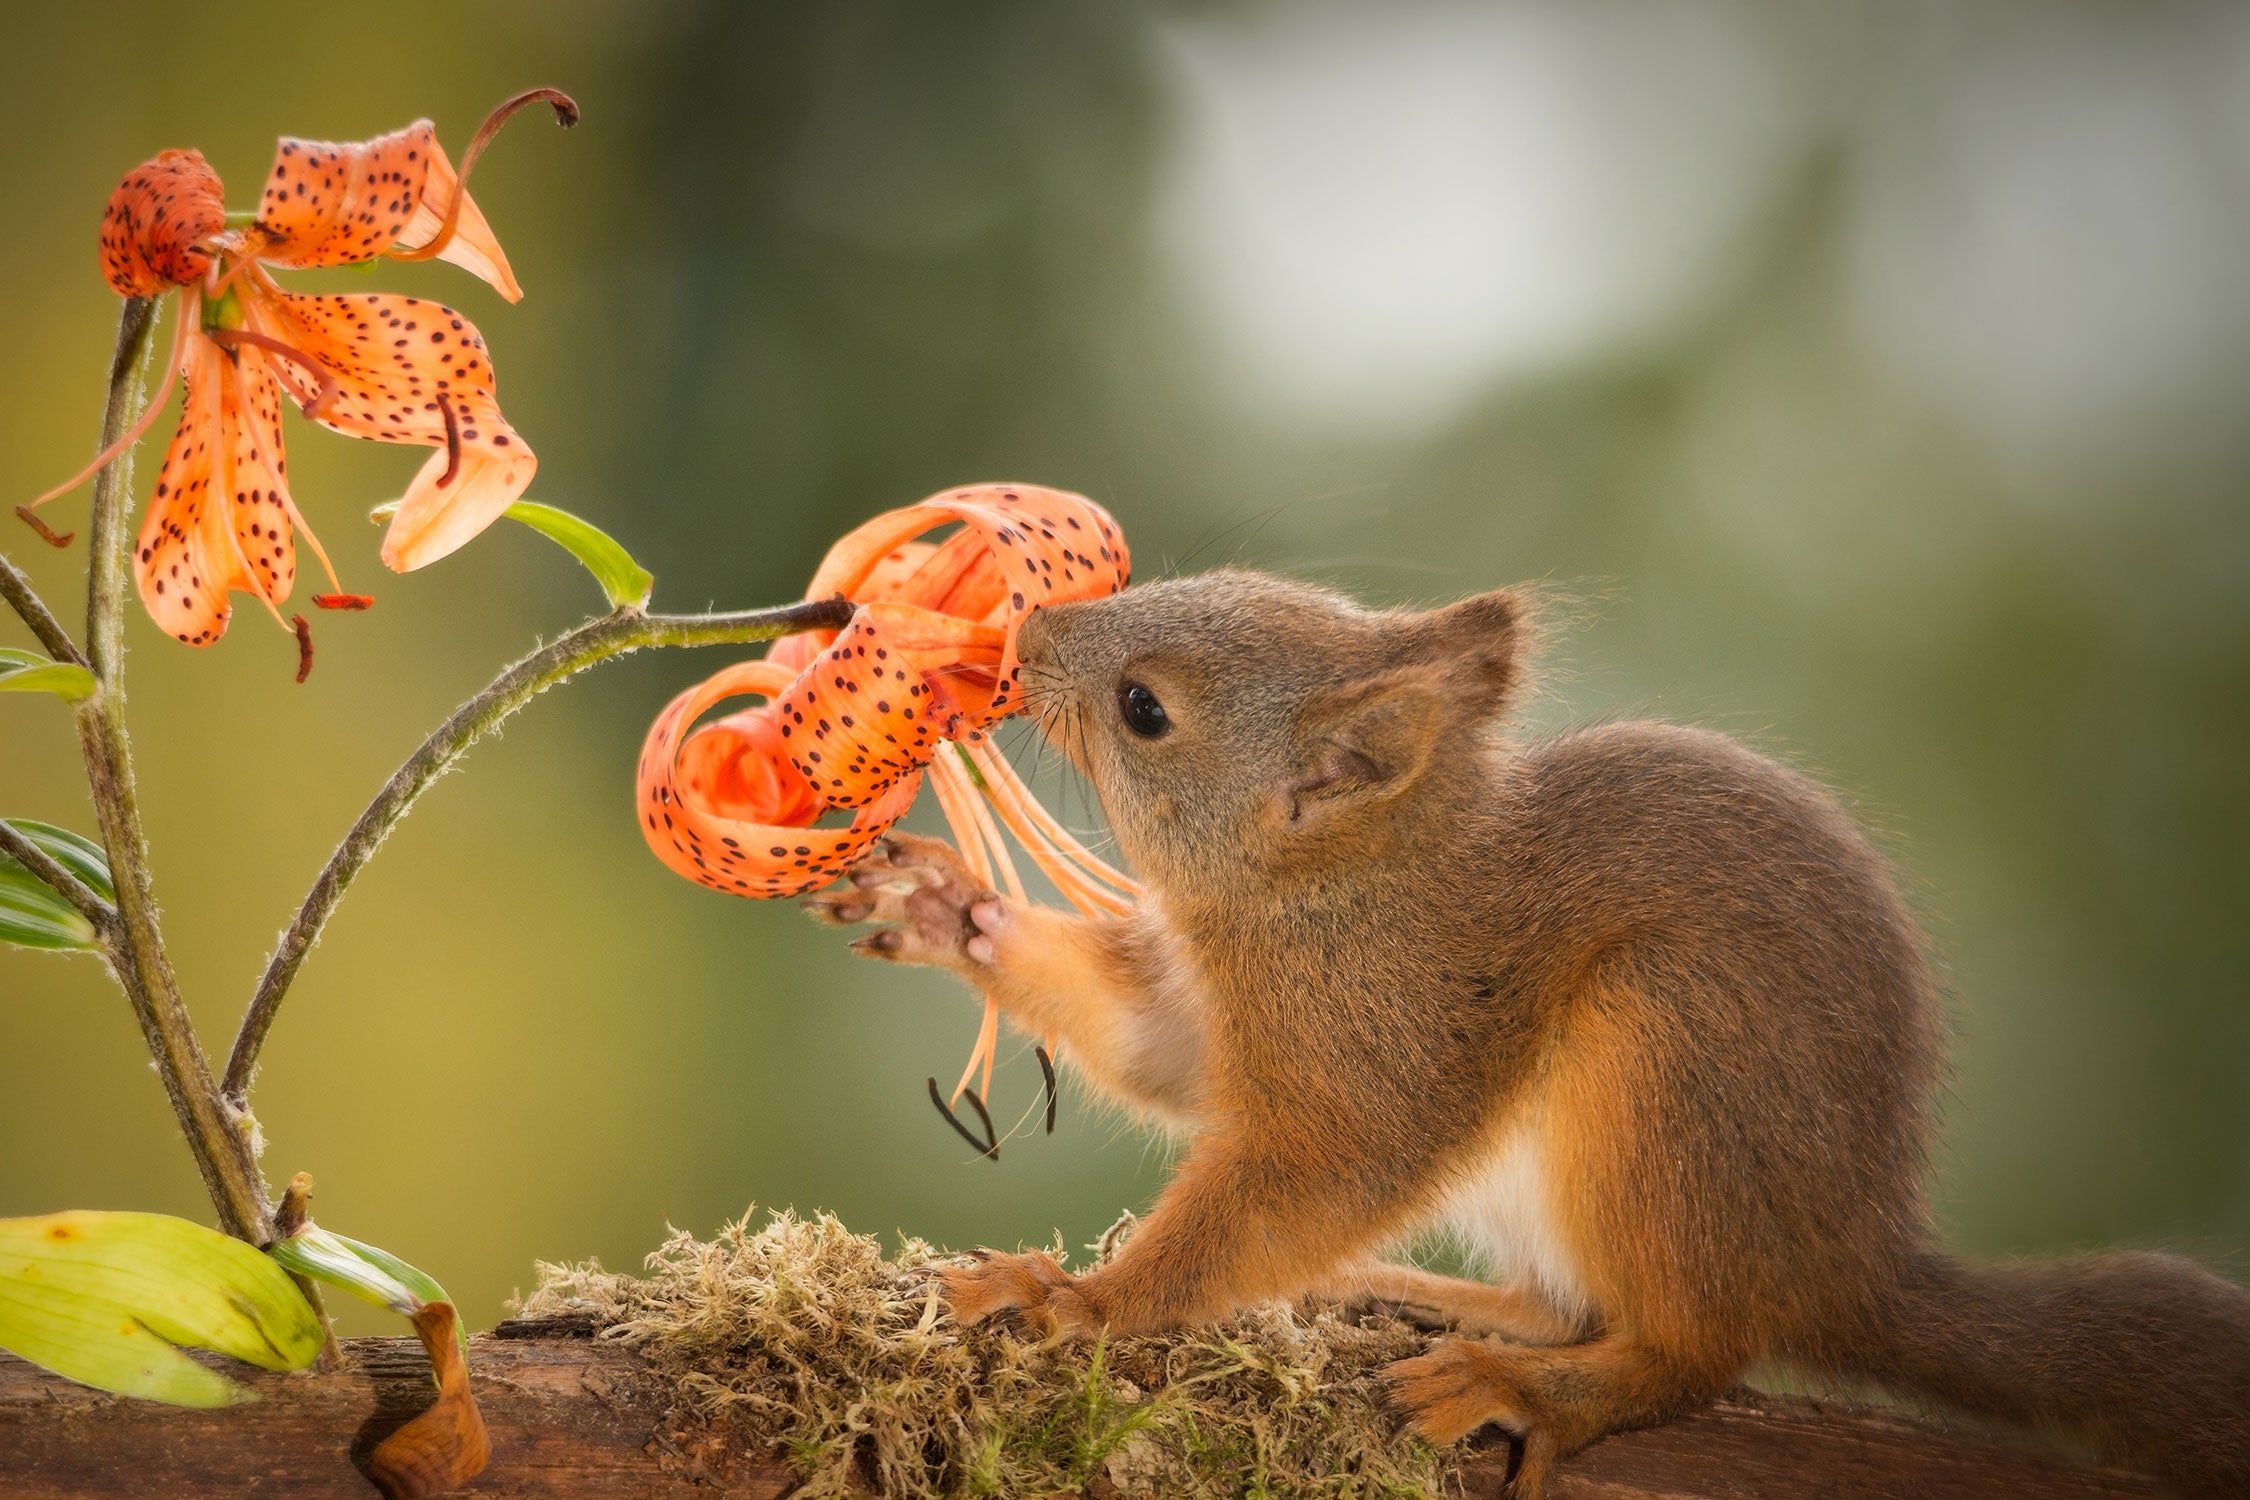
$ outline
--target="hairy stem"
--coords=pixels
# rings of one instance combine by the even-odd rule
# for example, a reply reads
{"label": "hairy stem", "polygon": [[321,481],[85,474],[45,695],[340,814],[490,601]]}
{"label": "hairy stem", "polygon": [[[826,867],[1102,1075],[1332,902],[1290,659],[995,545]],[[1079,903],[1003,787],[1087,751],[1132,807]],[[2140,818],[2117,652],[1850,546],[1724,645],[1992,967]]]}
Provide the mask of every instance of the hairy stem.
{"label": "hairy stem", "polygon": [[27,624],[52,658],[83,667],[90,665],[88,660],[34,590],[28,577],[4,556],[0,556],[0,598],[4,598]]}
{"label": "hairy stem", "polygon": [[35,876],[65,898],[105,936],[114,937],[117,931],[117,912],[93,890],[31,840],[4,821],[0,821],[0,850],[23,865]]}
{"label": "hairy stem", "polygon": [[[99,690],[76,709],[82,753],[118,900],[112,965],[133,1006],[157,1069],[225,1230],[255,1245],[270,1239],[270,1207],[244,1122],[225,1106],[190,1020],[161,939],[125,721],[123,624],[130,528],[130,452],[110,462],[94,478],[89,530],[87,658]],[[150,299],[130,298],[122,310],[101,439],[105,449],[128,429],[144,404],[141,372],[157,307]]]}
{"label": "hairy stem", "polygon": [[289,986],[351,882],[424,789],[453,765],[472,744],[547,688],[603,660],[646,647],[749,643],[809,629],[840,628],[849,621],[850,605],[841,599],[803,602],[773,609],[693,616],[648,615],[631,606],[581,626],[511,666],[440,725],[390,779],[353,826],[321,872],[270,959],[237,1032],[222,1085],[231,1109],[244,1113],[258,1055]]}

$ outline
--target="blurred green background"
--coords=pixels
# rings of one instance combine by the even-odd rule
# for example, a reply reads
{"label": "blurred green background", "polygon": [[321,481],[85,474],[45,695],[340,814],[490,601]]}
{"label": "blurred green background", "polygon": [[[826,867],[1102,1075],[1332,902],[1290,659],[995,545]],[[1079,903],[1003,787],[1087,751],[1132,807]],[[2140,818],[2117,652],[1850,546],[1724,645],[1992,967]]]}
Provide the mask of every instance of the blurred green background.
{"label": "blurred green background", "polygon": [[[571,135],[526,115],[484,157],[474,187],[530,295],[515,309],[451,266],[391,266],[327,279],[446,298],[480,321],[509,413],[543,459],[533,496],[592,516],[657,572],[662,607],[745,606],[795,596],[828,541],[865,516],[966,479],[1032,479],[1090,492],[1123,519],[1143,576],[1242,560],[1406,602],[1539,578],[1571,596],[1534,722],[1642,712],[1724,728],[1833,781],[1894,851],[1948,965],[1956,1043],[1936,1192],[1953,1242],[1986,1254],[2132,1241],[2232,1257],[2250,1238],[2250,790],[2250,10],[2216,5],[1308,5],[491,3],[286,6],[246,0],[213,14],[153,5],[16,4],[0,24],[0,134],[17,143],[0,271],[12,295],[0,493],[28,498],[89,454],[116,308],[95,267],[95,220],[114,181],[160,147],[198,145],[248,206],[280,133],[356,140],[430,114],[454,152],[505,93],[552,82],[585,106]],[[634,1262],[674,1223],[706,1233],[755,1199],[960,1244],[1087,1239],[1163,1180],[1163,1152],[1071,1092],[1058,1131],[978,1162],[928,1109],[922,1079],[959,1067],[975,1008],[943,978],[864,966],[790,907],[728,899],[675,879],[643,851],[628,801],[640,734],[664,699],[739,652],[633,657],[541,700],[434,790],[357,886],[278,1021],[256,1098],[275,1176],[314,1171],[322,1220],[428,1266],[487,1325],[539,1257]],[[294,645],[247,602],[216,649],[188,651],[132,615],[131,712],[169,939],[208,1045],[220,1055],[272,941],[337,836],[398,759],[497,667],[597,606],[589,581],[542,539],[505,527],[418,575],[385,574],[363,516],[421,461],[291,423],[295,494],[372,613],[318,618],[319,668],[293,687]],[[85,1205],[208,1213],[126,1008],[93,962],[0,950],[0,1215]],[[63,715],[32,698],[0,704],[0,811],[91,827]],[[5,547],[74,618],[82,561],[11,531]],[[997,1088],[1004,1123],[1034,1100],[1037,1069],[1016,1054]]]}

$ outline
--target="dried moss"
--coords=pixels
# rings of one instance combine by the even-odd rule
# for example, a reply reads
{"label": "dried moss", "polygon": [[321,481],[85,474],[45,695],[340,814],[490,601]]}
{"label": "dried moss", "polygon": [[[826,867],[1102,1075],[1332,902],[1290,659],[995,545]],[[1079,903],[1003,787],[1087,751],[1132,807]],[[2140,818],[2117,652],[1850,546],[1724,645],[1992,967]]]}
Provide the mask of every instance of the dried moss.
{"label": "dried moss", "polygon": [[866,1492],[916,1497],[1049,1495],[1334,1496],[1422,1495],[1457,1490],[1458,1454],[1401,1434],[1381,1402],[1380,1369],[1425,1347],[1426,1336],[1400,1321],[1336,1307],[1264,1306],[1218,1328],[1052,1347],[1004,1326],[961,1329],[945,1318],[925,1272],[945,1255],[912,1239],[893,1258],[831,1217],[776,1214],[754,1231],[747,1216],[706,1243],[680,1232],[648,1258],[645,1277],[606,1273],[596,1264],[539,1267],[540,1283],[521,1308],[526,1317],[592,1316],[601,1336],[634,1346],[695,1412],[751,1446],[778,1446],[802,1473],[807,1498]]}

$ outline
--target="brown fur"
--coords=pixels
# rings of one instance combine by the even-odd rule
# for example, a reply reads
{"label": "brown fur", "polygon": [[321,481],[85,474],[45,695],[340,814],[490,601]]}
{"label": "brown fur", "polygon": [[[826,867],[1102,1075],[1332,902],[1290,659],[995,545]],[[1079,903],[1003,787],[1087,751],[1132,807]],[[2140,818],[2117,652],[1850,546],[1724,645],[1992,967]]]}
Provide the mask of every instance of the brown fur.
{"label": "brown fur", "polygon": [[[2250,1494],[2250,1295],[2182,1261],[2146,1254],[1991,1271],[1934,1252],[1923,1192],[1939,1006],[1920,940],[1882,860],[1826,793],[1720,736],[1655,724],[1617,724],[1519,747],[1498,728],[1523,668],[1524,604],[1505,592],[1425,613],[1375,612],[1293,582],[1229,571],[1039,612],[1021,632],[1027,704],[1093,784],[1148,895],[1134,916],[1106,922],[1005,902],[972,882],[944,844],[905,838],[814,909],[833,920],[898,923],[861,942],[869,953],[960,972],[1116,1098],[1192,1133],[1192,1148],[1149,1218],[1112,1263],[1073,1278],[1044,1256],[992,1256],[946,1280],[953,1311],[965,1321],[1019,1308],[1067,1333],[1149,1331],[1218,1317],[1249,1301],[1323,1290],[1422,1307],[1472,1333],[1393,1368],[1396,1391],[1420,1431],[1444,1441],[1497,1421],[1525,1439],[1517,1493],[1536,1497],[1559,1458],[1615,1429],[1660,1420],[1711,1398],[1760,1360],[1881,1382],[2010,1421],[2067,1427],[2191,1494]],[[1522,1263],[1508,1287],[1483,1287],[1378,1264],[1386,1247],[1447,1211],[1467,1212]],[[1126,681],[1154,691],[1172,723],[1161,739],[1133,735],[1116,706]]]}

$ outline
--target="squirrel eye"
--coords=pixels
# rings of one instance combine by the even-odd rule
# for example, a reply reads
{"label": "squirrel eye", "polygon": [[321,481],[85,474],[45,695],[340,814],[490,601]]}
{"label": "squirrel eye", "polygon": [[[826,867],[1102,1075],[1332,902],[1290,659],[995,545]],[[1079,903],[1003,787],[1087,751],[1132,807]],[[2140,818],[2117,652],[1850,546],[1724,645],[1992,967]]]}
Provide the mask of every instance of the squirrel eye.
{"label": "squirrel eye", "polygon": [[1153,739],[1163,736],[1171,727],[1167,712],[1154,693],[1140,684],[1128,683],[1121,686],[1118,696],[1120,714],[1127,728],[1140,737]]}

